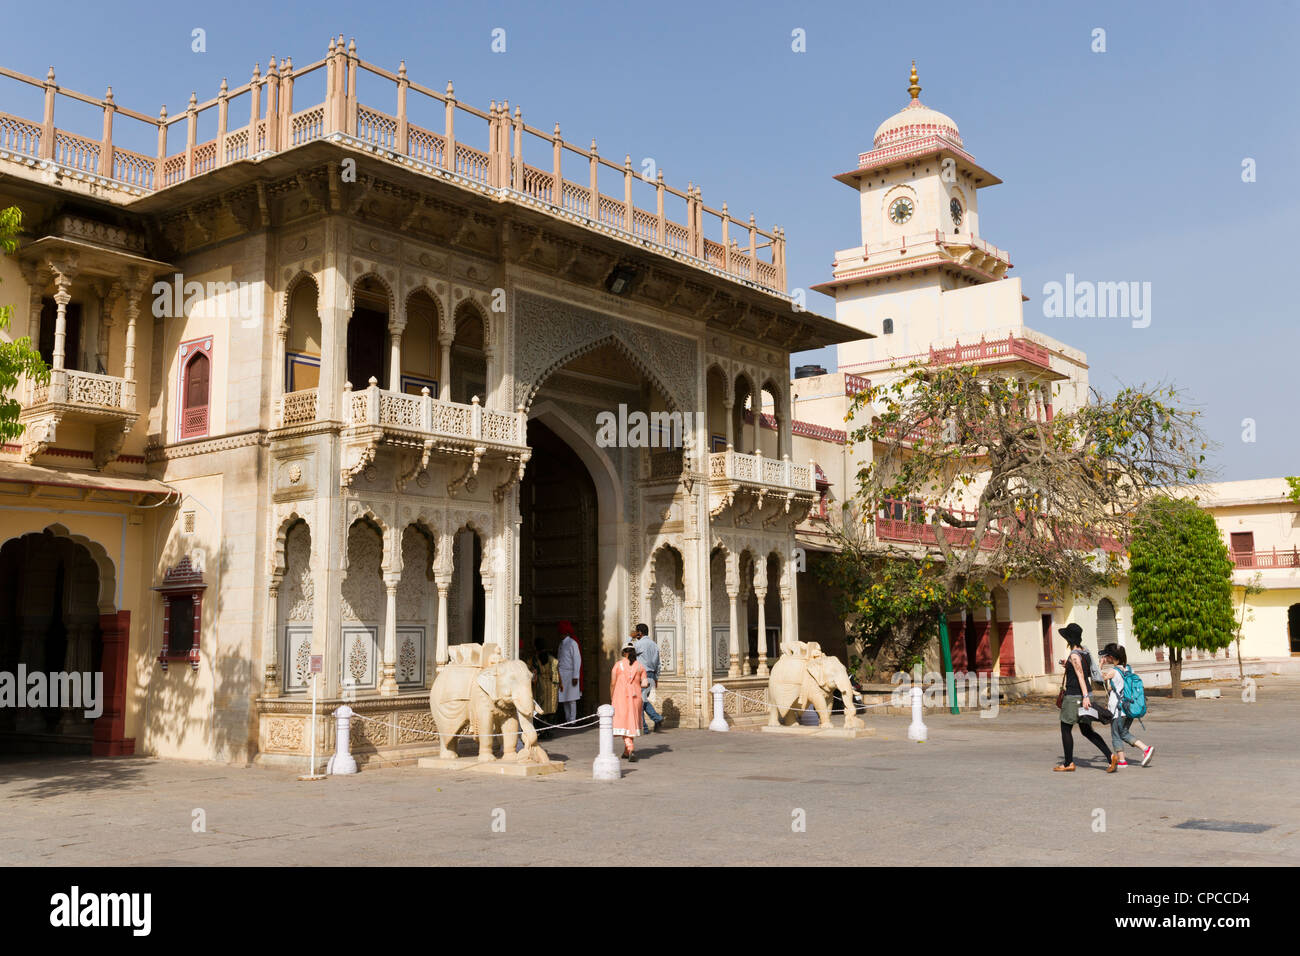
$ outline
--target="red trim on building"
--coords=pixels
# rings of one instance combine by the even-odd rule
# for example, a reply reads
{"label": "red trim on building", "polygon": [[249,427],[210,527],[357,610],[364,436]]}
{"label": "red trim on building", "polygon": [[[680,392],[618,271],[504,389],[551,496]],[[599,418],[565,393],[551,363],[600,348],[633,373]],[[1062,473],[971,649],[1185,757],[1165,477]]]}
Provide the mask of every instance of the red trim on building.
{"label": "red trim on building", "polygon": [[104,711],[93,724],[92,756],[129,756],[134,754],[134,738],[125,738],[126,689],[128,678],[130,611],[123,610],[99,616],[102,645],[101,669],[104,675]]}

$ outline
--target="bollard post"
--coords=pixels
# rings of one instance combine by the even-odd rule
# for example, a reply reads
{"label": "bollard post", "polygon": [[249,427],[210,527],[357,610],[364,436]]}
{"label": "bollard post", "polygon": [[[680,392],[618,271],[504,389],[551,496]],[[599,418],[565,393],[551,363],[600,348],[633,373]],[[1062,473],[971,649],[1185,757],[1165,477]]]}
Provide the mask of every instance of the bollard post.
{"label": "bollard post", "polygon": [[353,711],[346,703],[334,712],[336,720],[336,751],[330,758],[327,765],[327,774],[334,775],[345,775],[359,773],[355,759],[350,752],[350,728]]}
{"label": "bollard post", "polygon": [[726,688],[719,683],[714,685],[710,688],[713,698],[713,718],[708,727],[709,730],[719,732],[728,732],[729,728],[725,719],[723,698]]}
{"label": "bollard post", "polygon": [[908,738],[917,742],[926,742],[928,733],[927,728],[922,719],[922,702],[923,692],[921,687],[915,685],[911,688],[912,708],[912,721],[908,729]]}
{"label": "bollard post", "polygon": [[613,752],[613,730],[612,726],[614,711],[613,705],[603,704],[596,709],[599,720],[599,752],[593,763],[592,775],[594,780],[611,781],[620,779],[622,771],[619,758]]}

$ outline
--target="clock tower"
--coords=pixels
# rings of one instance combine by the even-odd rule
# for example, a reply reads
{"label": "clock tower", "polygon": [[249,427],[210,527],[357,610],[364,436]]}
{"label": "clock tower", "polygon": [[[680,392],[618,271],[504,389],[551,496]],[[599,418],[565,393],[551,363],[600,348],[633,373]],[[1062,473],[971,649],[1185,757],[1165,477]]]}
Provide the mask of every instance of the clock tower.
{"label": "clock tower", "polygon": [[[1021,324],[1019,280],[1003,282],[1012,266],[1007,253],[980,238],[978,190],[1002,182],[967,153],[956,123],[948,116],[923,104],[916,66],[913,60],[906,106],[877,127],[871,149],[859,155],[857,168],[834,177],[858,191],[861,246],[836,252],[832,280],[813,288],[835,298],[837,319],[873,334],[876,338],[839,346],[840,366],[913,354],[940,340],[969,335],[975,338],[995,327]],[[983,294],[954,296],[950,294],[990,285],[1000,286]]]}

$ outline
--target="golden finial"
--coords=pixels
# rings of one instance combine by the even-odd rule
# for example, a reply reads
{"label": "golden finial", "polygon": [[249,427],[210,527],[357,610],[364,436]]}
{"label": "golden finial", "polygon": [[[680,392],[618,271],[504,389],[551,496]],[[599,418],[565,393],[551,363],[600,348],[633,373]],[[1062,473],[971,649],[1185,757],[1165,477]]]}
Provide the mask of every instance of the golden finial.
{"label": "golden finial", "polygon": [[913,100],[918,99],[921,88],[919,84],[915,61],[913,59],[912,64],[910,78],[910,84],[908,88],[908,92]]}

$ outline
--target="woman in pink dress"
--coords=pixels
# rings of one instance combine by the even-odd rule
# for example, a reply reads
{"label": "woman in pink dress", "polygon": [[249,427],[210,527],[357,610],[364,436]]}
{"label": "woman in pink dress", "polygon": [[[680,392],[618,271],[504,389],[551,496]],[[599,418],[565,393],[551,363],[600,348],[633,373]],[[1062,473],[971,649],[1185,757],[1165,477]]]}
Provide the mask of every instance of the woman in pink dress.
{"label": "woman in pink dress", "polygon": [[632,739],[640,734],[642,716],[642,688],[649,684],[645,667],[636,660],[636,650],[630,640],[622,649],[623,658],[614,665],[611,674],[611,699],[614,709],[613,734],[624,738],[625,748],[622,756],[636,762]]}

